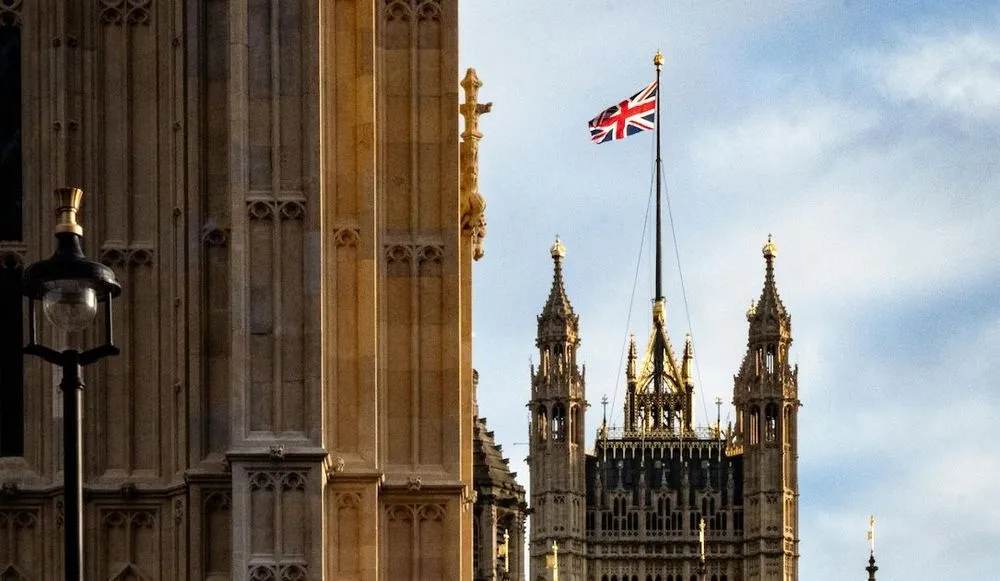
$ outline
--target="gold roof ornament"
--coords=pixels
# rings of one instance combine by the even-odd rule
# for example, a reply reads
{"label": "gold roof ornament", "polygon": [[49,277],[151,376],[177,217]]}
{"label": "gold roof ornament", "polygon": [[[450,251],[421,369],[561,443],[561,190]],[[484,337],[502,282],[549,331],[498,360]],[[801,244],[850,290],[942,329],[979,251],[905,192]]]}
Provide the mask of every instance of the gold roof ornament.
{"label": "gold roof ornament", "polygon": [[654,56],[653,63],[657,71],[661,70],[664,62],[664,56],[662,52],[658,49]]}
{"label": "gold roof ornament", "polygon": [[555,241],[550,250],[551,255],[553,258],[557,258],[561,259],[565,257],[566,253],[566,249],[562,242],[557,234]]}
{"label": "gold roof ornament", "polygon": [[777,245],[774,243],[772,235],[769,232],[767,240],[765,244],[762,249],[763,255],[767,260],[773,259],[777,255],[778,249]]}

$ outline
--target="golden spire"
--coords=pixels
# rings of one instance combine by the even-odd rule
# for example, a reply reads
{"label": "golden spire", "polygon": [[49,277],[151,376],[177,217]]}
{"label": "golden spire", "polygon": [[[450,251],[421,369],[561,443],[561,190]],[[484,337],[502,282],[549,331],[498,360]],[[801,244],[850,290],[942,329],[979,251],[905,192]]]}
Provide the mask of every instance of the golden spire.
{"label": "golden spire", "polygon": [[661,71],[664,61],[664,56],[662,52],[658,49],[654,56],[653,63],[657,71]]}
{"label": "golden spire", "polygon": [[558,235],[557,234],[555,241],[550,250],[551,256],[555,259],[561,259],[565,257],[566,251],[565,247],[562,243]]}
{"label": "golden spire", "polygon": [[767,240],[765,244],[762,249],[763,255],[769,262],[776,256],[778,249],[777,245],[773,241],[772,235],[769,232]]}

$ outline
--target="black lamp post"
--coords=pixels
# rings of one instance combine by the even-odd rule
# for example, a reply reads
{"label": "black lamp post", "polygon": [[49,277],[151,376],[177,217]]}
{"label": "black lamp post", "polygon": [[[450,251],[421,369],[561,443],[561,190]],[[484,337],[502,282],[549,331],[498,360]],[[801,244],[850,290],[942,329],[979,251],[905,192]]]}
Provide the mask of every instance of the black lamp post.
{"label": "black lamp post", "polygon": [[[109,355],[118,355],[119,349],[113,344],[111,300],[120,294],[121,288],[110,268],[86,258],[82,249],[82,229],[76,219],[83,193],[75,188],[56,189],[58,223],[55,229],[57,248],[52,257],[31,264],[23,272],[23,293],[29,300],[29,341],[23,352],[37,356],[62,368],[61,389],[63,393],[65,580],[82,581],[82,531],[83,523],[82,484],[82,427],[80,413],[83,386],[81,368]],[[57,331],[67,333],[82,330],[94,321],[100,303],[104,303],[104,344],[87,350],[67,349],[60,351],[37,343],[36,303],[40,299],[45,316]]]}

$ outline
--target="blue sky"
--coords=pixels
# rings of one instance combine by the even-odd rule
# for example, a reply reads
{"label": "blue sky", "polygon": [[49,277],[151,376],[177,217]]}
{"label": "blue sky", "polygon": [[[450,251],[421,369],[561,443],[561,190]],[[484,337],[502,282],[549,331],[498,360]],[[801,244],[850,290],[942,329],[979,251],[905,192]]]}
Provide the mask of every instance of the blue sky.
{"label": "blue sky", "polygon": [[[479,97],[495,106],[482,120],[481,189],[487,201],[486,257],[475,266],[475,365],[480,373],[479,406],[526,484],[526,411],[536,318],[552,281],[548,249],[558,232],[566,247],[566,289],[581,320],[581,358],[587,364],[588,433],[599,424],[602,394],[615,399],[615,415],[621,420],[621,347],[629,330],[646,340],[653,281],[648,239],[638,256],[651,182],[652,134],[599,146],[589,144],[586,120],[652,81],[651,56],[658,47],[667,55],[662,84],[665,171],[690,311],[690,327],[682,299],[673,245],[666,239],[665,283],[669,330],[676,348],[692,330],[698,363],[697,404],[702,425],[716,395],[731,400],[732,381],[746,342],[745,307],[759,294],[764,274],[760,248],[770,231],[780,247],[775,270],[782,297],[793,318],[793,358],[800,366],[801,578],[815,581],[865,579],[867,515],[878,516],[880,579],[994,579],[1000,577],[1000,509],[991,497],[1000,486],[997,421],[1000,404],[1000,47],[1000,4],[957,2],[606,1],[466,0],[461,3],[461,65],[475,67],[485,84]],[[631,322],[627,316],[637,258],[641,269]]]}

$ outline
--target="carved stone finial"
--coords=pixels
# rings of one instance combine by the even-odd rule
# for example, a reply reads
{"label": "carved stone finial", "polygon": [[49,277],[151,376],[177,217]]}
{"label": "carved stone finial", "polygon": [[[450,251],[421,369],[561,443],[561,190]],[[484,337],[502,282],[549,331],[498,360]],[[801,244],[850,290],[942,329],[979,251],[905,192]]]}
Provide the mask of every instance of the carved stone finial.
{"label": "carved stone finial", "polygon": [[460,112],[464,119],[465,129],[461,135],[462,139],[460,150],[461,174],[461,223],[463,231],[468,232],[472,238],[474,260],[479,260],[484,254],[484,242],[486,231],[486,222],[484,214],[485,202],[479,190],[478,179],[478,142],[483,136],[479,129],[479,117],[492,110],[492,103],[478,103],[478,92],[482,85],[474,69],[469,68],[461,84],[465,92],[465,103],[460,106]]}

